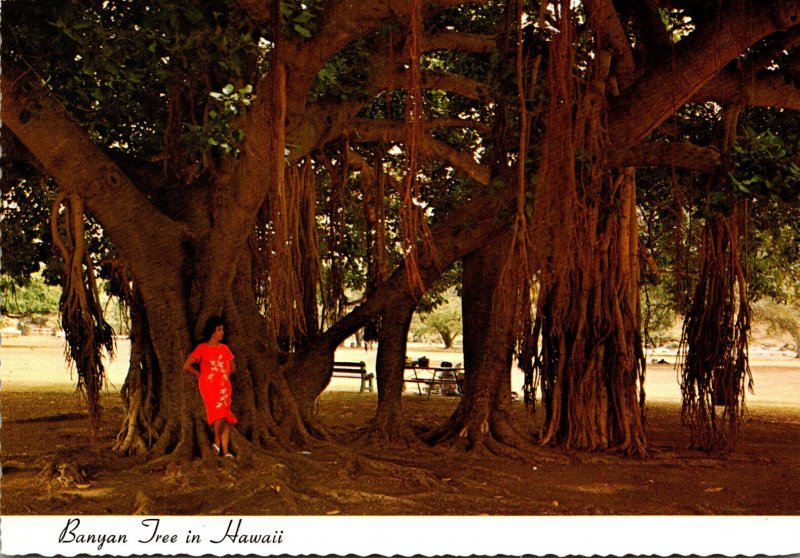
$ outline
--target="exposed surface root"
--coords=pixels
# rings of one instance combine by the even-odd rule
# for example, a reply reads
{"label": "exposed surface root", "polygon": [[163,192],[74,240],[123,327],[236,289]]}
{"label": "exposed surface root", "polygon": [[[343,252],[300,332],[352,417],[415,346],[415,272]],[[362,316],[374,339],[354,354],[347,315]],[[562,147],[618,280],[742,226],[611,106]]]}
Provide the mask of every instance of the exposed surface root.
{"label": "exposed surface root", "polygon": [[339,505],[362,505],[367,504],[374,505],[378,505],[388,513],[395,509],[399,513],[407,514],[410,513],[421,513],[430,512],[431,507],[418,502],[411,498],[407,498],[387,495],[359,490],[341,489],[332,489],[321,487],[317,489],[317,493],[332,500]]}
{"label": "exposed surface root", "polygon": [[424,435],[423,439],[430,444],[460,451],[465,451],[478,455],[491,455],[522,460],[530,460],[534,447],[533,440],[529,440],[513,426],[505,413],[501,411],[492,413],[489,418],[480,419],[472,418],[451,420],[443,427]]}
{"label": "exposed surface root", "polygon": [[382,421],[376,418],[372,420],[369,426],[359,430],[356,441],[364,447],[371,449],[382,450],[401,450],[405,449],[420,450],[424,449],[425,445],[414,433],[411,428],[405,421],[388,423],[388,421]]}
{"label": "exposed surface root", "polygon": [[[255,449],[250,459],[192,458],[180,462],[170,451],[165,458],[151,462],[141,457],[125,457],[111,450],[124,409],[120,405],[107,411],[101,442],[93,446],[86,444],[85,424],[79,420],[54,422],[50,424],[8,422],[3,429],[3,511],[10,514],[79,515],[130,514],[163,515],[209,513],[229,515],[302,514],[403,515],[407,514],[474,515],[695,514],[707,509],[724,514],[786,514],[798,500],[800,493],[794,483],[781,483],[781,491],[774,491],[774,480],[797,478],[796,443],[798,432],[797,411],[786,414],[787,422],[765,423],[782,414],[753,412],[760,420],[747,421],[740,451],[722,458],[708,452],[685,449],[679,426],[679,404],[673,404],[666,410],[654,405],[650,415],[653,440],[650,459],[634,460],[609,451],[563,453],[563,449],[535,447],[527,451],[532,460],[522,461],[499,457],[487,449],[462,453],[434,447],[412,452],[367,450],[347,443],[323,443],[290,451]],[[374,412],[373,402],[355,394],[336,394],[337,401],[323,417],[339,435],[369,422]],[[66,393],[58,396],[69,404],[55,408],[46,396],[42,412],[30,406],[38,400],[28,394],[14,408],[15,393],[2,400],[11,416],[53,415],[71,410],[75,404]],[[418,405],[427,412],[417,423],[437,424],[451,416],[456,401],[433,397]],[[520,405],[510,417],[522,423],[528,418]],[[357,413],[342,417],[341,408],[352,404]],[[413,403],[409,415],[416,418]]]}
{"label": "exposed surface root", "polygon": [[359,457],[352,461],[352,470],[353,475],[375,475],[388,476],[404,480],[420,486],[430,486],[438,483],[438,479],[429,472],[423,469],[391,463],[367,457]]}

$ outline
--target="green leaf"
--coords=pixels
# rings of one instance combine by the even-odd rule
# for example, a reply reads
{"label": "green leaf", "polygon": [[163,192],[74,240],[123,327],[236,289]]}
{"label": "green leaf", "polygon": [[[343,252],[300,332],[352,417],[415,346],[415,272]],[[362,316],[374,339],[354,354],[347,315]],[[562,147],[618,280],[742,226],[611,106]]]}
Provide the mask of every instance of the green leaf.
{"label": "green leaf", "polygon": [[310,31],[303,27],[297,24],[296,23],[293,27],[296,32],[302,36],[306,38],[311,38],[312,35]]}
{"label": "green leaf", "polygon": [[196,25],[203,20],[203,15],[201,11],[194,7],[184,8],[184,13],[186,17],[192,25]]}
{"label": "green leaf", "polygon": [[230,84],[228,84],[223,87],[222,92],[226,96],[231,94],[234,90],[234,86]]}
{"label": "green leaf", "polygon": [[305,23],[309,23],[313,18],[313,13],[309,10],[303,10],[298,16],[294,18],[293,22],[302,24]]}

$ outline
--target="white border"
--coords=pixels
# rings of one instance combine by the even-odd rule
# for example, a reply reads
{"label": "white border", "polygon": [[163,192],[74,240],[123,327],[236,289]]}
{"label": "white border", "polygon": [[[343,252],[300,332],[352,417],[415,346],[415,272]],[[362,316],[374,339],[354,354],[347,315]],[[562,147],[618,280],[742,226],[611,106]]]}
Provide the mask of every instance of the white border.
{"label": "white border", "polygon": [[[0,552],[4,556],[35,554],[44,556],[107,555],[301,555],[369,555],[430,556],[446,554],[456,556],[481,555],[624,555],[628,554],[687,555],[759,555],[784,556],[800,553],[800,517],[782,516],[754,517],[686,516],[512,517],[370,516],[364,517],[342,516],[224,516],[5,516],[0,521]],[[240,535],[270,535],[270,542],[246,543],[223,538],[230,525],[237,526],[241,520]],[[154,520],[158,520],[158,534],[177,535],[174,542],[147,541],[153,534]],[[95,535],[95,542],[76,542],[77,535]],[[186,543],[188,531],[201,537],[201,543]],[[113,542],[111,537],[125,534],[127,542]],[[106,543],[99,543],[101,534],[106,534]],[[62,535],[68,524],[73,532]]]}

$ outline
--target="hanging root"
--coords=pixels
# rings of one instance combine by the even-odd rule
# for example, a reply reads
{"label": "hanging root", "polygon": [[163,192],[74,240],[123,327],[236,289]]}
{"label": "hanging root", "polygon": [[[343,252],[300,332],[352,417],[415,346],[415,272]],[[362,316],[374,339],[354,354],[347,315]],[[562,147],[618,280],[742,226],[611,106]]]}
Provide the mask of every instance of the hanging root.
{"label": "hanging root", "polygon": [[[51,230],[54,242],[64,261],[64,285],[59,307],[67,344],[67,359],[75,365],[78,375],[78,389],[86,395],[91,431],[94,436],[99,426],[100,414],[100,394],[105,378],[105,372],[102,360],[102,352],[113,355],[114,344],[112,328],[104,319],[95,278],[94,265],[87,249],[84,231],[84,218],[83,203],[79,196],[62,193],[55,200],[51,214]],[[63,215],[63,223],[58,222]]]}
{"label": "hanging root", "polygon": [[701,269],[693,302],[684,325],[682,345],[686,347],[685,358],[682,364],[682,416],[690,431],[691,448],[724,452],[731,451],[735,445],[740,416],[744,413],[745,386],[752,388],[752,376],[749,368],[747,335],[749,330],[750,313],[738,245],[739,235],[737,215],[727,217],[719,215],[705,225],[701,253]]}
{"label": "hanging root", "polygon": [[[708,216],[703,231],[700,259],[701,267],[692,303],[684,324],[682,344],[686,349],[682,368],[682,417],[689,426],[691,435],[691,448],[727,452],[734,449],[740,416],[744,413],[745,384],[752,390],[752,380],[748,356],[748,337],[751,313],[747,293],[747,282],[742,262],[744,252],[740,245],[746,218],[746,202],[733,198],[727,172],[721,172],[709,179],[707,196],[710,200],[712,189],[726,194],[730,209],[727,215],[707,207]],[[741,105],[725,106],[720,123],[718,143],[728,166],[732,164],[729,155],[733,149]]]}
{"label": "hanging root", "polygon": [[146,453],[160,435],[156,425],[158,414],[156,378],[161,376],[158,372],[158,363],[146,319],[144,304],[138,290],[124,267],[117,263],[112,265],[112,278],[111,283],[113,291],[128,308],[130,317],[130,355],[128,372],[120,394],[126,409],[126,414],[117,436],[114,450],[126,455]]}
{"label": "hanging root", "polygon": [[[611,55],[601,50],[593,61],[586,83],[576,85],[572,67],[577,39],[568,1],[561,1],[557,13],[560,30],[549,46],[549,77],[550,95],[545,115],[547,131],[543,143],[543,155],[536,184],[534,218],[538,227],[534,258],[541,277],[534,331],[541,332],[541,347],[528,386],[540,378],[545,415],[540,443],[561,443],[565,448],[590,451],[617,448],[633,456],[647,453],[644,432],[644,360],[641,348],[638,279],[635,182],[632,170],[608,171],[605,164],[608,142],[605,120],[606,108],[605,85],[611,66]],[[576,152],[586,155],[578,161]]]}
{"label": "hanging root", "polygon": [[421,54],[420,39],[423,29],[422,0],[412,0],[409,4],[409,24],[410,28],[407,41],[407,56],[409,60],[409,82],[406,87],[404,136],[406,151],[405,174],[401,189],[400,222],[400,238],[407,279],[411,292],[420,297],[427,289],[420,274],[417,256],[419,250],[415,249],[420,242],[427,247],[437,267],[441,268],[420,200],[421,193],[418,178],[418,161],[421,124],[424,118],[423,111],[423,99],[421,87],[420,58]]}

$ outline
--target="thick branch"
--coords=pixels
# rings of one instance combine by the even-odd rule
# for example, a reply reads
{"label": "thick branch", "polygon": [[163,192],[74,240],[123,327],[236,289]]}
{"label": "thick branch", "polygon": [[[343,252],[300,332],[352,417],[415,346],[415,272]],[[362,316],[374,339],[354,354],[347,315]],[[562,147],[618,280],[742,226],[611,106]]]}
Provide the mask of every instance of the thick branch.
{"label": "thick branch", "polygon": [[487,54],[492,52],[496,46],[496,37],[489,35],[482,35],[466,33],[454,31],[445,31],[432,35],[426,36],[422,39],[420,47],[423,52],[427,52],[435,50],[451,50]]}
{"label": "thick branch", "polygon": [[[426,72],[422,74],[421,87],[424,89],[433,89],[445,91],[458,94],[471,99],[480,100],[486,99],[490,90],[487,85],[459,75],[445,72]],[[400,83],[408,83],[405,72]]]}
{"label": "thick branch", "polygon": [[[418,245],[417,249],[420,274],[425,285],[431,285],[447,267],[467,254],[481,247],[491,238],[496,238],[498,234],[511,234],[511,223],[502,216],[511,216],[517,193],[514,188],[505,188],[499,192],[479,196],[465,204],[440,224],[430,230],[434,249],[425,244]],[[401,264],[387,280],[379,285],[369,299],[336,323],[317,340],[314,345],[336,346],[386,308],[400,306],[417,296],[409,286],[405,269]]]}
{"label": "thick branch", "polygon": [[721,161],[720,154],[717,149],[709,147],[702,147],[687,143],[671,142],[652,142],[612,150],[608,156],[608,167],[673,166],[705,173],[711,173],[717,169]]}
{"label": "thick branch", "polygon": [[185,236],[181,226],[158,211],[143,193],[137,189],[126,174],[90,140],[87,134],[53,98],[46,90],[33,81],[22,77],[16,84],[6,67],[0,79],[2,90],[2,123],[17,137],[64,191],[79,195],[84,201],[87,208],[98,221],[131,267],[135,277],[146,277],[151,284],[163,285],[165,275],[160,272],[181,258],[181,244]]}
{"label": "thick branch", "polygon": [[[401,86],[409,82],[405,72],[394,72],[394,68],[389,65],[388,57],[376,55],[367,92],[370,97],[359,100],[347,100],[314,104],[305,108],[302,115],[302,119],[292,122],[287,132],[287,143],[290,149],[289,160],[298,160],[317,146],[322,145],[340,136],[349,122],[354,118],[373,97],[390,87]],[[426,72],[422,74],[421,85],[422,89],[435,89],[458,94],[471,99],[480,100],[486,99],[488,95],[488,87],[484,84],[459,75],[445,72]]]}
{"label": "thick branch", "polygon": [[[315,37],[298,45],[298,50],[312,50],[320,68],[324,62],[354,40],[376,31],[383,22],[399,18],[407,18],[410,13],[410,0],[392,0],[353,2],[349,0],[336,0],[331,2],[320,19],[325,22],[323,27]],[[464,0],[430,0],[424,3],[424,10],[429,14],[445,8],[468,3]],[[471,4],[484,4],[489,0],[470,0]]]}
{"label": "thick branch", "polygon": [[800,17],[800,2],[780,2],[777,6],[771,4],[755,4],[730,14],[725,14],[722,21],[695,32],[691,36],[677,44],[675,56],[663,64],[654,67],[619,97],[609,117],[610,136],[617,146],[632,144],[642,140],[695,94],[706,83],[721,71],[728,62],[745,51],[757,41],[789,26]]}
{"label": "thick branch", "polygon": [[727,72],[717,76],[698,91],[691,100],[695,102],[702,102],[713,101],[723,105],[735,102],[748,106],[761,106],[800,110],[800,90],[795,85],[786,83],[781,75],[775,72],[754,77],[748,73],[742,72]]}
{"label": "thick branch", "polygon": [[795,27],[783,32],[775,33],[766,44],[755,50],[748,56],[742,60],[737,60],[736,63],[740,71],[754,73],[765,69],[772,66],[785,52],[790,52],[800,46],[800,28]]}

